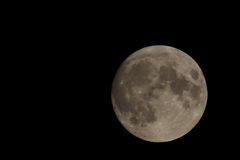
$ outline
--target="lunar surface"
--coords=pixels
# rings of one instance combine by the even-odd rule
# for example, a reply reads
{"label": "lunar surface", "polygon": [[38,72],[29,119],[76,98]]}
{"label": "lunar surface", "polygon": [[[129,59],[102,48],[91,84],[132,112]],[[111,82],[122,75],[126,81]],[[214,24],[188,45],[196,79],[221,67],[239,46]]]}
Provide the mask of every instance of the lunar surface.
{"label": "lunar surface", "polygon": [[115,76],[112,85],[112,91],[111,96],[113,107],[117,117],[124,128],[128,130],[132,134],[141,139],[152,142],[164,142],[171,141],[183,136],[190,131],[198,123],[204,112],[207,101],[207,85],[203,74],[197,63],[189,56],[185,53],[175,48],[167,46],[160,45],[158,46],[152,46],[141,49],[135,52],[131,55],[122,63]]}

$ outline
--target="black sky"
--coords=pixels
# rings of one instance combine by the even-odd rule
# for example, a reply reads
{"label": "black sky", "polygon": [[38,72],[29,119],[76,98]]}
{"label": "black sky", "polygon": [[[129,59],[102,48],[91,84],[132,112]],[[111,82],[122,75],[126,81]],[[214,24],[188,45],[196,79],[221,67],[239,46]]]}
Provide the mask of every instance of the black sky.
{"label": "black sky", "polygon": [[[146,20],[139,18],[138,22],[126,22],[122,20],[111,23],[103,22],[107,24],[101,24],[91,31],[88,38],[87,47],[82,54],[77,57],[82,60],[78,64],[80,69],[78,77],[85,82],[79,84],[80,92],[84,87],[84,92],[80,93],[79,109],[75,112],[76,116],[81,112],[80,121],[84,129],[77,130],[81,136],[83,131],[85,139],[78,138],[79,142],[83,141],[87,146],[90,142],[90,149],[97,150],[103,148],[107,151],[123,155],[134,155],[139,158],[142,154],[148,154],[160,156],[156,153],[160,153],[165,156],[175,154],[182,154],[188,152],[204,155],[210,153],[216,153],[225,150],[227,146],[231,146],[234,141],[235,129],[233,124],[235,119],[233,111],[238,108],[228,100],[236,96],[230,89],[232,76],[232,63],[234,60],[230,57],[234,54],[228,49],[232,45],[229,41],[230,35],[225,31],[219,31],[217,28],[221,25],[206,21],[173,20],[165,21]],[[183,137],[172,142],[161,144],[154,144],[140,140],[127,132],[118,121],[112,109],[111,100],[111,84],[114,76],[119,66],[127,56],[139,49],[150,45],[167,45],[175,47],[189,54],[199,65],[202,69],[206,79],[208,87],[208,100],[206,110],[200,122],[190,133]]]}
{"label": "black sky", "polygon": [[[24,123],[16,122],[20,126],[19,135],[23,134],[29,141],[30,146],[38,145],[44,151],[59,153],[61,151],[75,155],[107,157],[113,159],[119,156],[126,157],[132,156],[136,159],[145,156],[160,158],[165,157],[185,157],[190,158],[194,155],[205,157],[210,154],[232,154],[238,141],[238,104],[234,102],[238,99],[238,60],[237,55],[239,51],[237,38],[240,36],[235,18],[237,14],[233,12],[226,12],[220,8],[202,7],[192,4],[195,7],[167,7],[163,5],[157,5],[152,8],[147,6],[143,7],[107,7],[103,8],[95,6],[94,10],[90,8],[86,11],[80,7],[72,9],[68,8],[64,9],[58,8],[54,12],[50,6],[49,14],[33,14],[25,16],[19,16],[18,30],[13,30],[17,37],[14,41],[19,42],[19,46],[13,46],[25,54],[16,54],[15,59],[22,67],[16,67],[15,72],[19,72],[17,84],[25,92],[25,86],[29,86],[26,94],[18,93],[28,100],[23,109],[18,108],[16,112],[20,111],[31,118],[25,118]],[[114,76],[120,64],[132,53],[137,50],[150,45],[168,45],[179,49],[190,55],[200,66],[205,76],[208,89],[208,100],[205,112],[198,125],[188,135],[168,143],[151,143],[138,139],[126,131],[121,125],[114,114],[111,103],[111,87]]]}

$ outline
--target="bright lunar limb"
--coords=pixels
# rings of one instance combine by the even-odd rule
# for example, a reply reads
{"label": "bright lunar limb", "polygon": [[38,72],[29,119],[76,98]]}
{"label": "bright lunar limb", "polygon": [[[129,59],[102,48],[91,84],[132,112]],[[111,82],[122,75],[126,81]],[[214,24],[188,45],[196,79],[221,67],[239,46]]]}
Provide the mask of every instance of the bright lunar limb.
{"label": "bright lunar limb", "polygon": [[207,85],[203,74],[197,63],[189,56],[185,53],[175,48],[161,45],[154,46],[151,46],[138,50],[128,57],[120,66],[113,80],[111,97],[114,110],[121,124],[131,133],[137,137],[144,140],[154,142],[167,142],[181,137],[187,133],[198,123],[204,112],[207,101]]}

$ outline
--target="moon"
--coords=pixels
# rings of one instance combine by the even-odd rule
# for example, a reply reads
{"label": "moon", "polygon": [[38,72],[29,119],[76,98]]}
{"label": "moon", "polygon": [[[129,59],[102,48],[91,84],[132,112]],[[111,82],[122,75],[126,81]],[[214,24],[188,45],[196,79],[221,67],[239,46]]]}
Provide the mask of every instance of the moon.
{"label": "moon", "polygon": [[161,45],[156,45],[143,48],[130,55],[121,65],[117,71],[112,83],[111,98],[114,112],[123,127],[135,136],[143,140],[153,142],[168,142],[180,138],[192,130],[200,120],[206,107],[208,94],[206,82],[202,71],[196,62],[188,55],[182,51],[173,47]]}

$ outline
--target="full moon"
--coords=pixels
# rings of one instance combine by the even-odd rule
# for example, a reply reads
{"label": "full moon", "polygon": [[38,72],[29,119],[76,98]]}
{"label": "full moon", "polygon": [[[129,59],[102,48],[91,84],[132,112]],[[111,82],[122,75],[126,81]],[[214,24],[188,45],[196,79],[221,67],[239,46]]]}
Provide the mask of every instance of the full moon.
{"label": "full moon", "polygon": [[166,142],[174,140],[183,136],[192,130],[197,124],[203,115],[207,102],[207,85],[202,71],[198,65],[189,55],[178,49],[172,47],[159,45],[142,48],[130,55],[120,66],[114,78],[112,85],[111,98],[114,111],[122,126],[132,134],[140,139],[152,142]]}

